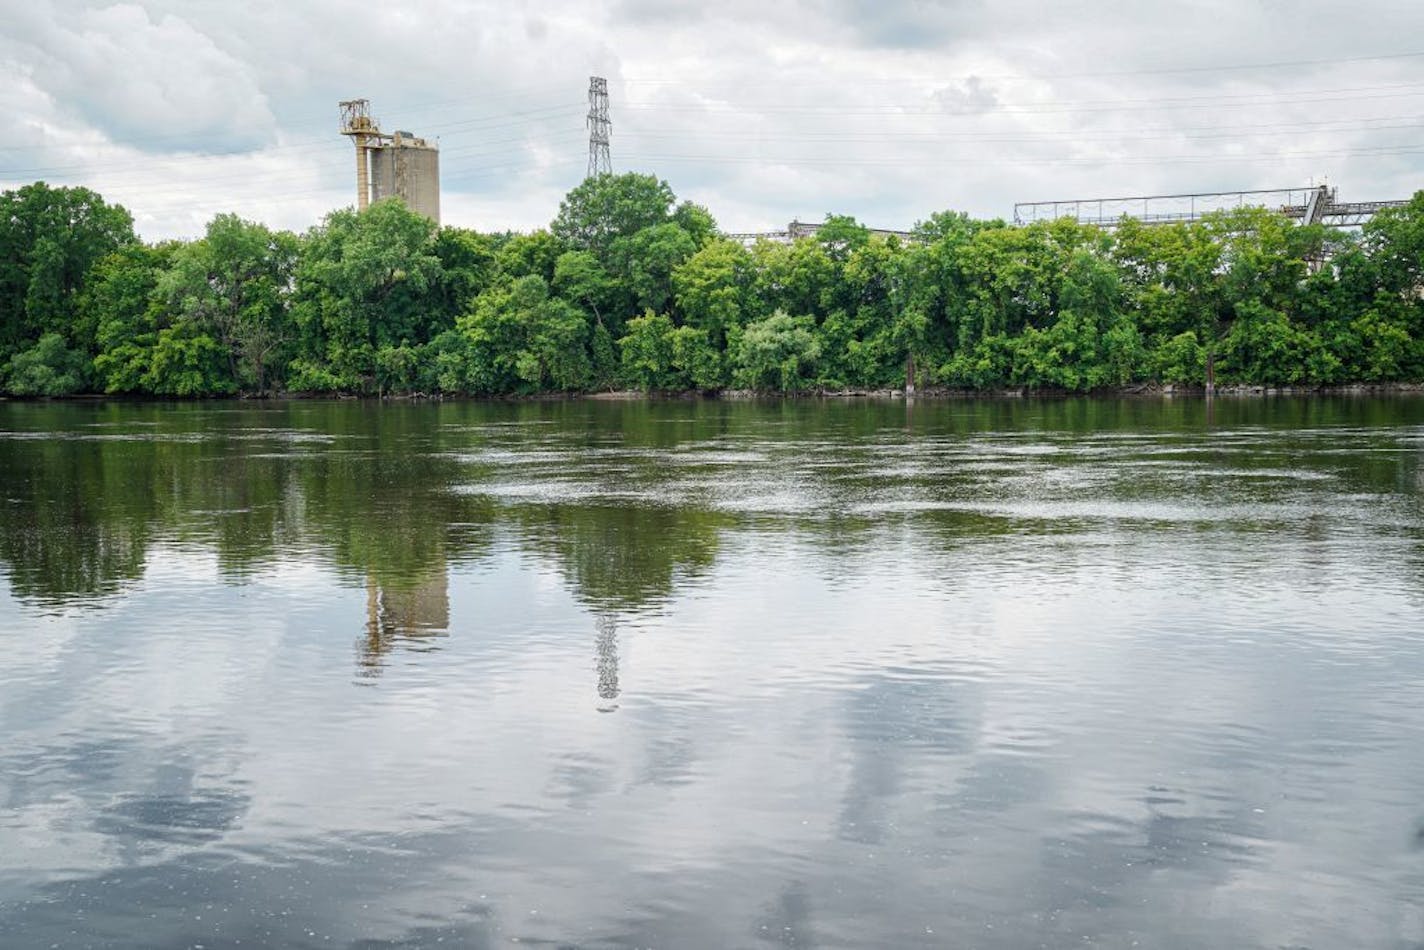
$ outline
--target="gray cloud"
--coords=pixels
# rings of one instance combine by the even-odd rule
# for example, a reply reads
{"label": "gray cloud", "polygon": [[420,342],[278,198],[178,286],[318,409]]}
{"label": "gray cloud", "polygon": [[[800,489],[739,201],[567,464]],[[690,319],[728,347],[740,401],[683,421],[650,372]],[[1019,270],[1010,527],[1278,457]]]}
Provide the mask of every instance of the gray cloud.
{"label": "gray cloud", "polygon": [[382,121],[440,140],[447,221],[480,229],[531,228],[546,224],[585,166],[584,91],[591,72],[611,80],[614,168],[653,171],[737,231],[844,211],[879,226],[905,226],[940,209],[1006,217],[1019,199],[1297,185],[1328,174],[1347,197],[1398,197],[1424,184],[1417,118],[1424,88],[1405,38],[1424,33],[1424,6],[1392,0],[1370,0],[1347,18],[1322,0],[1290,5],[1212,0],[1174,5],[895,0],[804,0],[772,5],[735,0],[721,6],[640,0],[524,5],[448,0],[375,8],[358,17],[335,0],[197,6],[177,0],[138,0],[114,5],[48,0],[12,12],[0,48],[0,187],[37,179],[88,185],[131,208],[147,238],[196,234],[213,213],[229,210],[298,230],[353,199],[348,146],[335,131],[335,101],[365,95]]}
{"label": "gray cloud", "polygon": [[818,6],[862,45],[890,48],[935,49],[950,48],[973,41],[988,14],[987,5],[980,0],[825,0]]}
{"label": "gray cloud", "polygon": [[13,60],[23,63],[32,81],[65,111],[116,140],[145,151],[165,151],[198,147],[222,149],[257,148],[272,141],[275,129],[253,66],[222,50],[207,34],[171,12],[154,15],[137,4],[122,4],[61,15],[40,5],[17,17],[5,43]]}

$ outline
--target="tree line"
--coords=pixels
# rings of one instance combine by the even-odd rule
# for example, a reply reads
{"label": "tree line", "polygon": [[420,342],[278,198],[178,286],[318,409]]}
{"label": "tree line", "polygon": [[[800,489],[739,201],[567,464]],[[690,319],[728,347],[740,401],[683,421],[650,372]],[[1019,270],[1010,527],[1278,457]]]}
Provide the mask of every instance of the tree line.
{"label": "tree line", "polygon": [[36,183],[0,194],[0,390],[19,397],[91,393],[200,397],[289,393],[511,395],[624,389],[711,392],[731,388],[781,392],[919,387],[1085,391],[1149,384],[1200,386],[1208,383],[1311,386],[1424,380],[1424,191],[1353,232],[1294,223],[1261,207],[1217,213],[1197,222],[1147,226],[1128,219],[1111,232],[1065,219],[1019,227],[945,211],[918,223],[910,240],[876,237],[851,217],[830,215],[812,238],[747,246],[721,237],[710,213],[653,176],[633,173],[592,177],[568,193],[547,230],[492,234],[435,225],[394,199],[334,212],[301,236],[222,213],[198,240],[142,243],[129,213],[89,189]]}

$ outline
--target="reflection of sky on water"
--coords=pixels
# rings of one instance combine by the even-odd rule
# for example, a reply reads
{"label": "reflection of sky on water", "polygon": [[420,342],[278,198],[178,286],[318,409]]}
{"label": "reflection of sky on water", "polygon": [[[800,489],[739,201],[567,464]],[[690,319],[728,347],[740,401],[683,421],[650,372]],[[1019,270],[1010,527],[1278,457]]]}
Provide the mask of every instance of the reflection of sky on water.
{"label": "reflection of sky on water", "polygon": [[[1321,430],[1288,435],[1305,449],[1218,457],[1195,436],[1170,436],[1191,462],[1187,475],[1147,465],[1152,438],[1096,438],[1080,453],[1062,433],[1038,437],[1052,451],[1015,453],[1044,468],[1003,479],[993,445],[1031,443],[1032,433],[998,433],[956,453],[893,435],[847,443],[840,463],[824,433],[798,446],[793,425],[771,439],[752,413],[744,430],[717,435],[708,454],[739,460],[711,478],[692,447],[609,470],[606,452],[580,458],[578,429],[442,426],[444,437],[528,441],[532,463],[506,445],[496,465],[448,444],[443,490],[453,509],[424,571],[385,566],[396,523],[368,540],[330,517],[319,530],[297,520],[267,560],[234,573],[213,539],[156,531],[138,576],[118,594],[72,601],[0,598],[0,931],[63,946],[506,946],[513,940],[564,946],[1327,946],[1404,947],[1423,943],[1424,665],[1420,503],[1411,478],[1372,474]],[[1354,428],[1342,436],[1401,466],[1391,432]],[[539,483],[544,466],[587,495],[507,491]],[[743,497],[799,496],[796,504],[733,505]],[[1233,429],[1232,444],[1285,437]]]}

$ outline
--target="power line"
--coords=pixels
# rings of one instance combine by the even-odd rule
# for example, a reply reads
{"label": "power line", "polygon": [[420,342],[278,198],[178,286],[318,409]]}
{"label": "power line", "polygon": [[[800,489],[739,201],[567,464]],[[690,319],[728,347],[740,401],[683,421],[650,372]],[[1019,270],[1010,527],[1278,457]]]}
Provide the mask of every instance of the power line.
{"label": "power line", "polygon": [[[64,177],[72,184],[83,184],[101,191],[127,194],[151,195],[160,200],[170,195],[176,190],[201,189],[254,182],[254,175],[249,171],[233,172],[218,176],[184,177],[169,176],[160,180],[136,178],[122,179],[111,175],[81,174]],[[446,184],[479,179],[492,171],[525,169],[532,171],[541,171],[548,166],[533,162],[527,154],[506,151],[478,153],[474,157],[482,159],[508,157],[505,162],[481,160],[473,169],[442,173],[442,183]],[[293,168],[274,171],[259,176],[264,187],[270,187],[272,183],[311,180],[315,183],[325,180],[333,180],[338,170],[345,170],[349,163],[343,160],[330,160],[320,163],[307,163]],[[332,185],[330,191],[341,190]],[[328,190],[318,185],[320,191]]]}
{"label": "power line", "polygon": [[[727,132],[718,134],[717,139],[750,142],[803,142],[813,144],[856,143],[879,143],[888,140],[904,140],[908,144],[971,141],[981,144],[1021,144],[1071,142],[1183,140],[1195,141],[1257,136],[1287,132],[1311,132],[1333,133],[1419,130],[1423,117],[1409,115],[1361,121],[1394,121],[1401,118],[1415,120],[1404,124],[1382,125],[1362,125],[1343,120],[1267,125],[1199,126],[1148,128],[1140,130],[1100,129],[1079,131],[1063,130],[1010,133],[1006,132],[916,131],[912,130],[838,131],[790,133]],[[634,139],[687,139],[687,132],[678,130],[639,129],[625,134]]]}
{"label": "power line", "polygon": [[1282,93],[1266,92],[1178,97],[1146,97],[1122,99],[1061,100],[1051,103],[1015,105],[996,102],[992,108],[953,110],[893,105],[852,109],[834,106],[760,105],[748,107],[726,103],[662,103],[651,101],[629,101],[625,108],[647,111],[702,112],[712,114],[787,114],[855,116],[929,117],[1012,115],[1125,111],[1167,111],[1197,107],[1229,108],[1346,102],[1418,96],[1424,93],[1424,84],[1414,83],[1297,91]]}
{"label": "power line", "polygon": [[[529,123],[571,119],[580,114],[581,105],[564,103],[560,105],[433,124],[423,124],[423,129],[457,129],[444,135],[467,134]],[[30,151],[71,148],[135,148],[167,142],[192,140],[195,136],[186,133],[166,136],[148,136],[137,138],[130,142],[118,142],[107,140],[101,142],[55,143],[0,147],[0,152]],[[172,153],[172,157],[203,158],[211,156],[246,155],[275,150],[329,147],[331,136],[327,132],[309,137],[282,141],[278,144],[216,152],[190,151],[179,151]]]}
{"label": "power line", "polygon": [[938,156],[915,159],[786,158],[733,156],[702,154],[636,154],[634,159],[646,162],[694,162],[720,164],[750,164],[793,167],[839,167],[843,166],[902,167],[909,165],[928,167],[946,166],[969,167],[1037,166],[1078,165],[1100,167],[1108,160],[1117,165],[1178,164],[1229,164],[1259,162],[1279,163],[1283,160],[1305,158],[1409,155],[1424,154],[1424,143],[1406,145],[1371,147],[1344,150],[1259,153],[1252,155],[1163,155],[1122,158],[1113,157],[1028,159],[997,156],[992,159],[957,159]]}
{"label": "power line", "polygon": [[[209,153],[196,155],[155,156],[118,163],[96,162],[56,166],[35,166],[24,168],[0,168],[0,174],[13,175],[40,175],[78,171],[123,172],[127,171],[180,170],[197,163],[222,162],[236,158],[251,162],[277,157],[286,157],[271,154],[282,150],[274,148],[258,152]],[[442,153],[447,155],[484,154],[484,146],[531,142],[528,134],[493,140],[483,139],[471,145],[442,148]],[[294,146],[288,152],[321,152],[330,155],[332,148],[329,136],[322,144]],[[576,128],[562,131],[545,133],[539,141],[559,140],[582,134]],[[315,164],[323,166],[331,163],[320,162]],[[343,160],[342,166],[350,164]]]}
{"label": "power line", "polygon": [[[999,106],[989,111],[966,110],[956,111],[894,107],[848,111],[841,108],[782,106],[763,106],[748,110],[728,104],[700,103],[695,108],[709,114],[765,113],[899,118],[973,116],[1069,114],[1081,112],[1141,111],[1141,107],[1165,111],[1193,103],[1212,103],[1221,108],[1261,105],[1314,104],[1329,102],[1422,96],[1421,83],[1397,84],[1300,91],[1286,94],[1251,93],[1165,98],[1066,100],[1056,103],[1015,108]],[[572,118],[573,111],[565,106],[550,106],[491,116],[483,116],[425,126],[429,129],[446,129],[441,138]],[[298,139],[258,148],[210,152],[182,152],[171,158],[192,161],[248,155],[256,156],[277,151],[311,151],[328,149],[329,136]],[[589,125],[591,158],[600,162],[612,127],[606,120],[606,82],[596,91],[591,79]],[[8,174],[34,174],[117,166],[112,163],[34,166],[3,170]],[[667,106],[652,102],[631,102],[627,107],[645,111],[669,110],[690,111],[689,106]],[[77,145],[8,146],[4,151],[94,147],[94,142]],[[174,136],[141,139],[136,145],[172,140]],[[139,167],[168,156],[130,160]],[[1385,95],[1354,95],[1388,90]],[[104,143],[109,147],[127,147],[116,143]],[[1299,99],[1317,95],[1325,98]],[[1102,106],[1079,109],[1074,106]]]}
{"label": "power line", "polygon": [[[900,84],[908,82],[966,82],[972,80],[1013,80],[1036,81],[1083,78],[1099,78],[1225,72],[1236,72],[1312,66],[1339,65],[1424,58],[1424,51],[1323,59],[1291,60],[1243,64],[1166,67],[1138,70],[1005,74],[974,73],[956,76],[902,76],[891,78],[855,78],[856,84],[873,83]],[[734,80],[717,84],[736,86],[759,85],[783,88],[789,85],[824,85],[824,79],[803,81],[767,80]],[[705,85],[705,80],[626,77],[621,80],[625,85]]]}
{"label": "power line", "polygon": [[[348,190],[343,184],[330,187],[313,188],[309,187],[275,191],[261,190],[250,194],[208,199],[187,194],[177,195],[171,186],[149,196],[146,188],[120,188],[115,190],[118,202],[123,203],[135,196],[143,199],[143,209],[177,207],[231,208],[239,205],[265,202],[269,199],[311,197],[331,198]],[[455,176],[461,180],[474,181],[497,176],[508,176],[511,169],[523,168],[532,171],[545,172],[575,167],[581,163],[576,159],[563,159],[533,169],[524,161],[482,166],[477,172]]]}
{"label": "power line", "polygon": [[[949,132],[896,130],[772,133],[735,131],[718,133],[719,140],[838,142],[881,141],[887,139],[932,141],[972,139],[981,142],[1016,144],[1058,140],[1093,141],[1120,135],[1133,140],[1146,140],[1155,137],[1144,133],[1161,133],[1160,138],[1209,139],[1230,137],[1240,133],[1261,133],[1321,129],[1335,132],[1404,130],[1418,125],[1353,125],[1350,120],[1335,119],[1270,125],[1149,127],[1130,130],[1101,129],[1078,131],[1019,132],[1007,137],[1002,132],[968,131]],[[17,176],[38,176],[76,172],[152,171],[157,163],[177,169],[198,162],[219,162],[238,157],[261,161],[274,153],[331,152],[330,136],[318,140],[294,141],[256,151],[242,150],[166,156],[148,156],[121,162],[102,161],[71,164],[0,168],[0,173]],[[530,122],[539,123],[573,117],[567,112],[524,121],[508,121],[504,115],[446,123],[441,128],[483,123],[482,128],[463,128],[441,137],[449,138],[507,127],[527,128]],[[475,147],[445,147],[442,152],[448,156],[483,152],[483,146],[556,140],[580,133],[547,131],[534,141],[527,133],[492,140],[483,138]],[[634,138],[686,138],[686,132],[651,130],[632,131]],[[1420,121],[1424,115],[1404,114],[1352,120],[1362,122]],[[1203,135],[1188,135],[1187,132],[1207,132]]]}

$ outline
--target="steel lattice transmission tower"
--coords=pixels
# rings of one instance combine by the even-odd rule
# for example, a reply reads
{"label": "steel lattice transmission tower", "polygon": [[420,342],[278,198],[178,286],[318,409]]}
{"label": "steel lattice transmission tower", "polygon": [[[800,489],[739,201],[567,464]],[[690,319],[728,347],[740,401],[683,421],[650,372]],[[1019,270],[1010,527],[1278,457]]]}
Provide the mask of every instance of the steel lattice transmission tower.
{"label": "steel lattice transmission tower", "polygon": [[588,97],[589,107],[586,124],[590,132],[587,177],[612,173],[610,149],[611,125],[607,82],[605,78],[592,76],[589,83]]}

